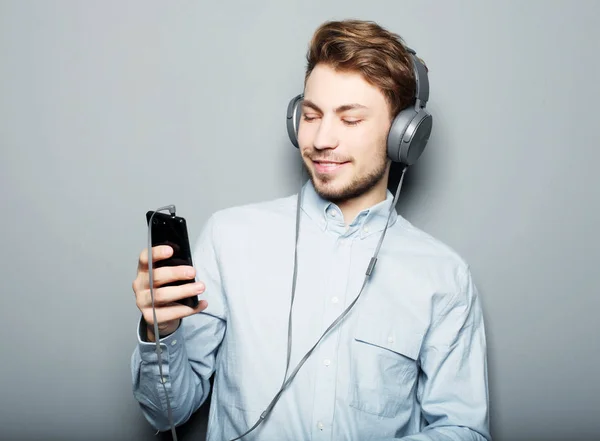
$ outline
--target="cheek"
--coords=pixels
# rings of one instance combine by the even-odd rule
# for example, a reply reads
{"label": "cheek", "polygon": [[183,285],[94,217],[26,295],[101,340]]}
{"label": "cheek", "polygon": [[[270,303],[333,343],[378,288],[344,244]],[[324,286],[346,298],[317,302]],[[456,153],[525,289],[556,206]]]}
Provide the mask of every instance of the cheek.
{"label": "cheek", "polygon": [[374,160],[377,159],[377,161],[384,156],[387,156],[387,132],[383,133],[381,131],[365,130],[357,130],[351,134],[353,135],[346,138],[347,152],[354,157],[361,168],[369,168],[374,165]]}
{"label": "cheek", "polygon": [[314,149],[315,131],[313,125],[305,124],[303,128],[302,124],[299,128],[297,137],[300,150],[303,156],[313,151]]}
{"label": "cheek", "polygon": [[361,157],[374,154],[374,146],[378,144],[377,135],[373,130],[370,130],[366,127],[356,127],[351,130],[347,130],[344,136],[340,143],[345,146],[348,153]]}
{"label": "cheek", "polygon": [[301,121],[299,125],[298,132],[298,140],[300,145],[307,144],[312,144],[313,134],[314,130],[311,124],[307,124],[306,122]]}
{"label": "cheek", "polygon": [[300,124],[297,134],[297,138],[300,148],[301,152],[302,151],[307,142],[307,136],[305,126],[304,128],[302,124]]}

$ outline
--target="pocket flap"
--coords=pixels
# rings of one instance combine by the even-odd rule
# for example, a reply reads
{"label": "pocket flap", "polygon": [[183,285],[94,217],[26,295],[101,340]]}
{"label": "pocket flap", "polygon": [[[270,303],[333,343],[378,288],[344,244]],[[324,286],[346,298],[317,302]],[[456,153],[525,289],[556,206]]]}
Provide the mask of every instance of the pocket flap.
{"label": "pocket flap", "polygon": [[354,333],[355,340],[377,346],[404,356],[416,361],[420,353],[423,335],[413,330],[408,325],[405,329],[400,325],[385,326],[378,323],[374,320],[369,323],[365,323],[363,319]]}

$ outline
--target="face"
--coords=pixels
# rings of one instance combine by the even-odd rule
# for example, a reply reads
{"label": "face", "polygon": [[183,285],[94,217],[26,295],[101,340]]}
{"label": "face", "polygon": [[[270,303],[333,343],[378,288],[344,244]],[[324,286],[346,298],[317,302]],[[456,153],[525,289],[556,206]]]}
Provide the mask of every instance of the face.
{"label": "face", "polygon": [[376,194],[385,198],[389,168],[389,162],[387,158],[387,136],[391,121],[389,106],[380,90],[366,82],[359,73],[337,72],[327,65],[317,65],[306,81],[302,111],[298,132],[298,139],[302,157],[317,193],[326,199],[336,203],[342,203],[352,199],[369,197]]}

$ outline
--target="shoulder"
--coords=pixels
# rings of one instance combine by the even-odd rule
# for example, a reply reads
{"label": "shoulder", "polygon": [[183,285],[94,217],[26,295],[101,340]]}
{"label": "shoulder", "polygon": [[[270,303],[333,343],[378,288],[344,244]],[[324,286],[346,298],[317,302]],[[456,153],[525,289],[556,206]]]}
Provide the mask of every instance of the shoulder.
{"label": "shoulder", "polygon": [[274,232],[281,226],[287,224],[295,219],[296,199],[298,195],[291,195],[289,196],[281,197],[224,208],[216,211],[208,218],[207,225],[212,229],[214,238],[224,236],[228,237],[246,233],[259,234],[262,232]]}
{"label": "shoulder", "polygon": [[429,286],[439,292],[453,293],[463,291],[466,285],[472,283],[470,265],[458,251],[447,243],[428,232],[414,225],[405,218],[399,215],[390,239],[391,245],[388,249],[399,259],[401,264],[422,283]]}
{"label": "shoulder", "polygon": [[225,224],[232,223],[237,225],[241,219],[252,222],[268,220],[272,222],[283,219],[288,218],[295,208],[296,200],[296,194],[284,197],[276,198],[221,209],[213,213],[212,217],[214,221],[220,224]]}
{"label": "shoulder", "polygon": [[439,238],[414,225],[404,218],[399,217],[393,229],[391,245],[388,249],[393,258],[389,259],[395,266],[388,265],[387,271],[397,274],[395,282],[413,295],[408,296],[414,308],[418,309],[418,305],[422,306],[423,317],[441,317],[448,311],[453,308],[466,311],[479,295],[472,276],[470,264],[466,260],[457,250]]}
{"label": "shoulder", "polygon": [[430,259],[434,262],[438,262],[459,268],[467,268],[468,264],[462,255],[455,249],[447,243],[422,229],[414,225],[403,217],[399,216],[395,230],[395,239],[402,242],[404,248],[406,248],[415,255]]}

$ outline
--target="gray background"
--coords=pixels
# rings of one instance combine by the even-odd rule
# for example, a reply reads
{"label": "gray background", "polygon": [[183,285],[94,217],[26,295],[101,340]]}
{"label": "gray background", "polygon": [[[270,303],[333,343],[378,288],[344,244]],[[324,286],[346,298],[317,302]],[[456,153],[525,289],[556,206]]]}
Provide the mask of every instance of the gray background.
{"label": "gray background", "polygon": [[[208,215],[220,208],[293,194],[298,188],[300,162],[285,133],[284,115],[289,99],[301,90],[307,43],[314,29],[327,18],[374,19],[399,34],[424,57],[430,69],[431,110],[435,117],[434,136],[419,163],[410,170],[398,210],[412,222],[452,246],[470,263],[483,298],[489,345],[492,428],[496,441],[600,438],[600,337],[598,321],[600,284],[598,280],[600,203],[598,112],[600,67],[600,2],[592,1],[307,1],[284,2],[46,1],[0,1],[0,201],[3,211],[0,233],[1,303],[0,438],[14,440],[156,440],[132,396],[129,364],[138,316],[131,288],[138,254],[146,244],[145,211],[174,202],[195,238]],[[203,439],[204,408],[179,432],[182,440]]]}

